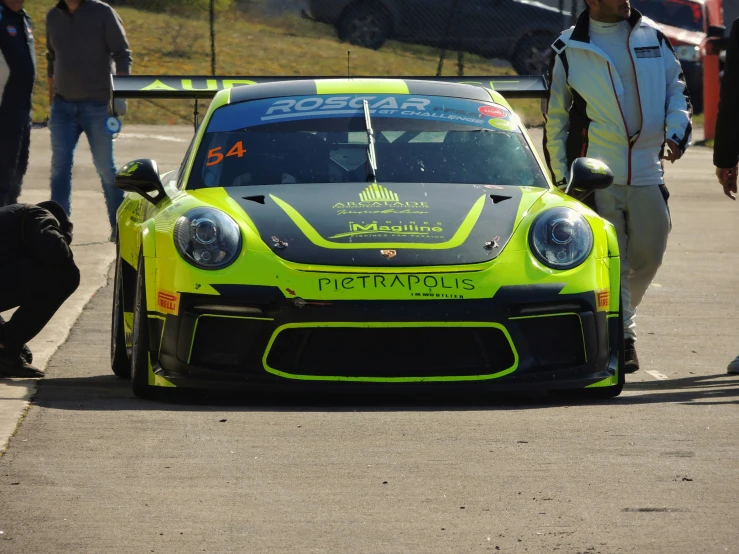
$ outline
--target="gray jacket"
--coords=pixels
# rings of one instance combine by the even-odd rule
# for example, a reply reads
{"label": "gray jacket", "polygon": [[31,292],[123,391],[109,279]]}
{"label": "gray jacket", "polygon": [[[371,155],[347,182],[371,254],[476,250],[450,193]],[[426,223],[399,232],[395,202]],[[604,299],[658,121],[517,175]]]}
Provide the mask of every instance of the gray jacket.
{"label": "gray jacket", "polygon": [[84,0],[75,13],[70,13],[65,2],[62,0],[48,12],[46,20],[47,30],[47,46],[48,76],[54,79],[54,93],[68,101],[85,101],[108,102],[110,97],[110,77],[114,61],[116,74],[130,74],[132,59],[121,17],[110,6],[98,0]]}

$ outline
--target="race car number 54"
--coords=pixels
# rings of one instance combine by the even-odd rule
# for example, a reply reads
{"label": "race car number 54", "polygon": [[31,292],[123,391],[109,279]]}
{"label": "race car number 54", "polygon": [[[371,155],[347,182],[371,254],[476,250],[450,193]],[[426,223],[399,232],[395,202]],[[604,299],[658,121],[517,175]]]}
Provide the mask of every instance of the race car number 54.
{"label": "race car number 54", "polygon": [[208,161],[206,162],[206,166],[213,166],[222,163],[226,157],[236,156],[240,158],[244,156],[246,150],[243,146],[243,142],[239,141],[231,148],[225,156],[221,153],[222,147],[218,147],[208,150]]}

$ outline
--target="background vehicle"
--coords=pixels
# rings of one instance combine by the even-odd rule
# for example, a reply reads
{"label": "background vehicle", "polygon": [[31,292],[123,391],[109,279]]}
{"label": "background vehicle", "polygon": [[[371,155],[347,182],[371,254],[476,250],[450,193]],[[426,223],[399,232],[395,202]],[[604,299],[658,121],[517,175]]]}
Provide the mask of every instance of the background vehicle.
{"label": "background vehicle", "polygon": [[534,1],[518,0],[309,0],[309,17],[335,26],[341,39],[350,43],[377,50],[389,39],[473,53],[486,57],[498,57],[508,60],[520,75],[545,74],[550,58],[550,46],[562,30],[570,26],[570,14]]}
{"label": "background vehicle", "polygon": [[709,12],[704,0],[631,0],[631,5],[643,14],[658,23],[674,47],[677,56],[681,63],[686,79],[695,113],[703,113],[703,74],[702,47],[707,37],[723,36],[723,31],[720,27],[720,16]]}

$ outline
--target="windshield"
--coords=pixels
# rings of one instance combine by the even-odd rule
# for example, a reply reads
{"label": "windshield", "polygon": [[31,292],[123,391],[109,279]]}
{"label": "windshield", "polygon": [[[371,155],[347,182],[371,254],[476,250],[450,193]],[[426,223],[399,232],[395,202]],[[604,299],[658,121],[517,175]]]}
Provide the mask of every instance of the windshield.
{"label": "windshield", "polygon": [[699,3],[686,0],[632,0],[631,5],[644,15],[652,19],[657,22],[687,30],[699,32],[704,32],[702,9]]}
{"label": "windshield", "polygon": [[257,100],[224,106],[214,112],[199,148],[187,188],[250,186],[263,185],[364,182],[373,178],[368,129],[363,100],[367,100],[374,143],[377,182],[488,184],[547,187],[545,178],[512,114],[506,108],[489,103],[443,97],[398,95],[327,96],[322,95]]}

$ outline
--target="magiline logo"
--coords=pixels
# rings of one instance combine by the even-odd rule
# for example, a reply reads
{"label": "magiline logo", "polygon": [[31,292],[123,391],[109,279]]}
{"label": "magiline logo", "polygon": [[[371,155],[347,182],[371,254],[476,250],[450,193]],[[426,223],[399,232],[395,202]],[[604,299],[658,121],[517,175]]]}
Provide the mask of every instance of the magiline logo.
{"label": "magiline logo", "polygon": [[424,237],[443,232],[443,228],[439,222],[433,225],[426,222],[419,223],[415,222],[400,223],[386,222],[381,223],[375,220],[370,222],[349,222],[349,231],[332,236],[331,238],[340,238],[365,235],[381,235],[404,236],[420,236]]}

